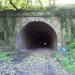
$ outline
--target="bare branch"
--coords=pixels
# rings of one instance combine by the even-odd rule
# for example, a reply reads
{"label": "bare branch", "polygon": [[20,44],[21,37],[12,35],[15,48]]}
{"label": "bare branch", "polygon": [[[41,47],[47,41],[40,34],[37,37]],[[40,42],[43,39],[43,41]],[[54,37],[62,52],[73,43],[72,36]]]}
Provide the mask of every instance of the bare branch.
{"label": "bare branch", "polygon": [[13,4],[12,0],[10,0],[10,4],[17,10],[19,9]]}

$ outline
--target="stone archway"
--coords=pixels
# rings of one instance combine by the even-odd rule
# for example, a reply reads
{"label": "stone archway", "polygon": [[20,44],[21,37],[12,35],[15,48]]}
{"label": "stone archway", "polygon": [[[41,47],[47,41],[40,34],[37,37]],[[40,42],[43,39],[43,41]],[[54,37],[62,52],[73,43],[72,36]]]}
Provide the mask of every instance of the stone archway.
{"label": "stone archway", "polygon": [[46,23],[41,21],[36,21],[38,22],[34,21],[31,21],[33,22],[30,22],[22,28],[19,34],[17,42],[19,50],[20,49],[29,49],[33,48],[31,49],[38,48],[44,48],[57,49],[57,37],[56,33],[52,27]]}

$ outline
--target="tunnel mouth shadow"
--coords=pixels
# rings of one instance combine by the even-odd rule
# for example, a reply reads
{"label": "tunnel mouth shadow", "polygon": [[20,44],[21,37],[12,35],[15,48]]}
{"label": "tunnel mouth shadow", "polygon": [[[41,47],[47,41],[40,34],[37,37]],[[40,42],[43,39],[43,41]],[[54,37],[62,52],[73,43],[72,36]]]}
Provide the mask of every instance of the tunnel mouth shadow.
{"label": "tunnel mouth shadow", "polygon": [[33,49],[42,48],[46,48],[55,49],[53,50],[57,49],[57,36],[55,31],[51,26],[44,22],[38,21],[39,22],[34,21],[32,22],[31,22],[26,25],[22,28],[20,32],[17,40],[18,40],[17,44],[18,42],[18,48],[21,49]]}

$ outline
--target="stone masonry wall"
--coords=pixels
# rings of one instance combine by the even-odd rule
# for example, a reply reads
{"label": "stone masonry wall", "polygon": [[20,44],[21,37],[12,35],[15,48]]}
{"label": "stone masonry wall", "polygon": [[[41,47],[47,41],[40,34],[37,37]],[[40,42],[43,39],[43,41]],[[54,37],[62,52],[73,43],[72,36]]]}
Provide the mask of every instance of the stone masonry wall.
{"label": "stone masonry wall", "polygon": [[[46,23],[53,28],[57,35],[58,41],[58,42],[57,44],[59,49],[61,46],[61,33],[60,29],[61,25],[59,21],[59,17],[57,17],[50,14],[52,13],[46,12],[14,12],[10,11],[12,12],[9,11],[2,14],[6,14],[2,17],[1,16],[0,18],[0,32],[3,32],[4,30],[4,35],[3,33],[4,37],[4,41],[9,45],[17,48],[18,47],[17,44],[16,40],[18,36],[19,33],[25,25],[31,22],[36,21],[41,21]],[[5,15],[5,18],[2,18],[4,17]]]}

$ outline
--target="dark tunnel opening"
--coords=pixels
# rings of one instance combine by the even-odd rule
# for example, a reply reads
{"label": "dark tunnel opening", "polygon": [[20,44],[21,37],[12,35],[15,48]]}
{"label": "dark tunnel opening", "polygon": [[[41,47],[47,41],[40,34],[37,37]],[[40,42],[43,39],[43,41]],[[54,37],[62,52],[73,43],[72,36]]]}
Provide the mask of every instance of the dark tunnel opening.
{"label": "dark tunnel opening", "polygon": [[18,39],[18,45],[19,49],[30,49],[41,48],[45,48],[56,49],[57,47],[57,37],[56,33],[52,27],[51,27],[47,24],[43,22],[37,21],[39,22],[33,21],[35,22],[31,22],[24,26],[22,30],[20,32]]}

